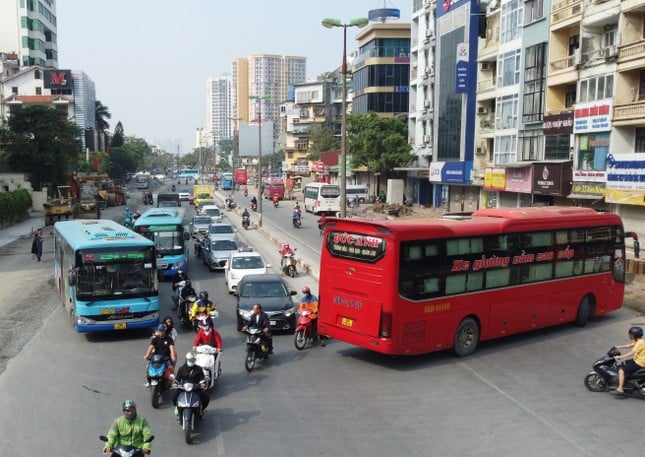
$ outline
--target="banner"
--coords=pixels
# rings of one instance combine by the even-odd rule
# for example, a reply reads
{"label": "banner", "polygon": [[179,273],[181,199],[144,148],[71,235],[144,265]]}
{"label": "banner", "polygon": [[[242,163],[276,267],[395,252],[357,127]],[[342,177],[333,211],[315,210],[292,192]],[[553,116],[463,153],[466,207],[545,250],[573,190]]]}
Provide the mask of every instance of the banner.
{"label": "banner", "polygon": [[468,43],[457,43],[456,60],[456,93],[468,93],[468,79],[469,57],[469,52]]}

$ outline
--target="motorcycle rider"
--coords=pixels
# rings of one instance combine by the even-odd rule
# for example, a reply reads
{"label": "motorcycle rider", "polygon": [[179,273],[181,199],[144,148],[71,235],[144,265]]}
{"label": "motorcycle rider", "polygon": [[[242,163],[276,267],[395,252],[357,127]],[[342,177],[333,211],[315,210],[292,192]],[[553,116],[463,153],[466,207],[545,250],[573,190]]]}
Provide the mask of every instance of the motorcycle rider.
{"label": "motorcycle rider", "polygon": [[[199,294],[199,299],[193,305],[191,310],[190,319],[194,321],[197,315],[201,313],[209,314],[211,311],[216,310],[217,306],[213,302],[209,300],[209,295],[207,291],[201,291]],[[197,330],[197,326],[195,322],[195,330]]]}
{"label": "motorcycle rider", "polygon": [[257,199],[255,195],[254,195],[251,200],[251,206],[257,208]]}
{"label": "motorcycle rider", "polygon": [[257,304],[253,305],[252,314],[248,324],[242,328],[242,331],[246,331],[250,327],[261,329],[263,333],[262,338],[267,342],[269,350],[269,354],[273,354],[273,343],[270,326],[270,321],[267,314],[263,312],[260,304],[256,303]]}
{"label": "motorcycle rider", "polygon": [[131,211],[129,207],[126,207],[125,211],[124,212],[124,223],[126,227],[131,227],[132,223],[132,215]]}
{"label": "motorcycle rider", "polygon": [[[173,276],[172,281],[173,285],[172,286],[172,290],[175,291],[180,287],[179,283],[182,281],[186,281],[187,282],[186,286],[188,283],[188,277],[186,273],[182,270],[178,269],[176,274]],[[178,298],[173,305],[172,310],[176,310],[178,306],[178,300],[179,302]],[[181,295],[183,296],[183,289]]]}
{"label": "motorcycle rider", "polygon": [[301,212],[299,204],[296,202],[293,209],[292,218],[294,220],[299,220],[301,217]]}
{"label": "motorcycle rider", "polygon": [[627,349],[632,348],[632,350],[626,354],[615,357],[615,361],[627,360],[619,368],[619,383],[616,391],[616,395],[623,396],[624,392],[623,388],[626,377],[640,369],[645,367],[645,342],[643,339],[643,328],[636,326],[632,326],[628,331],[629,339],[632,341],[628,344],[614,346],[618,349]]}
{"label": "motorcycle rider", "polygon": [[312,336],[314,344],[319,344],[323,345],[323,340],[319,337],[318,330],[318,311],[319,313],[318,304],[318,298],[312,294],[310,288],[306,285],[302,290],[303,295],[300,300],[299,311],[309,311],[311,314],[308,316],[311,320]]}
{"label": "motorcycle rider", "polygon": [[244,191],[244,195],[247,196],[248,194],[248,188],[245,184]]}
{"label": "motorcycle rider", "polygon": [[122,404],[122,410],[124,414],[114,420],[107,435],[108,439],[104,447],[103,452],[107,454],[111,454],[113,449],[118,446],[127,445],[133,446],[142,449],[143,454],[149,454],[151,451],[151,446],[150,439],[153,435],[152,430],[145,418],[141,416],[137,416],[136,403],[132,400],[125,400]]}
{"label": "motorcycle rider", "polygon": [[286,262],[285,258],[290,255],[295,255],[295,251],[291,248],[290,247],[288,243],[284,244],[282,249],[279,252],[281,256],[281,267],[283,271],[285,267],[286,266]]}
{"label": "motorcycle rider", "polygon": [[[173,368],[176,363],[176,353],[173,339],[166,334],[167,330],[165,324],[159,324],[156,333],[152,338],[143,359],[148,360],[153,354],[157,354],[169,357],[166,368],[172,372]],[[150,380],[149,377],[145,385],[146,388],[150,387]]]}
{"label": "motorcycle rider", "polygon": [[197,346],[204,345],[208,345],[213,347],[220,351],[222,350],[222,339],[220,334],[214,327],[212,320],[209,315],[209,318],[199,319],[198,331],[193,342],[193,351],[196,351]]}
{"label": "motorcycle rider", "polygon": [[326,213],[322,213],[321,217],[317,221],[319,229],[322,231],[327,222],[327,218]]}
{"label": "motorcycle rider", "polygon": [[247,208],[244,208],[244,210],[242,214],[242,221],[244,222],[246,220],[250,221],[250,213],[249,213]]}
{"label": "motorcycle rider", "polygon": [[174,327],[174,322],[171,316],[169,315],[168,315],[163,318],[163,323],[164,323],[166,327],[166,331],[167,335],[171,337],[175,343],[177,335],[177,331]]}
{"label": "motorcycle rider", "polygon": [[274,194],[272,198],[272,200],[275,206],[277,207],[279,202],[279,196],[276,194]]}
{"label": "motorcycle rider", "polygon": [[[205,381],[205,375],[203,370],[200,366],[196,364],[196,355],[192,352],[188,352],[186,355],[186,362],[178,370],[174,381],[177,385],[186,382],[197,384],[202,388],[198,392],[201,404],[200,419],[201,419],[210,401],[208,393],[204,390],[206,386]],[[176,390],[173,397],[173,403],[175,406],[175,415],[179,414],[177,407],[177,399],[180,393],[180,390]]]}

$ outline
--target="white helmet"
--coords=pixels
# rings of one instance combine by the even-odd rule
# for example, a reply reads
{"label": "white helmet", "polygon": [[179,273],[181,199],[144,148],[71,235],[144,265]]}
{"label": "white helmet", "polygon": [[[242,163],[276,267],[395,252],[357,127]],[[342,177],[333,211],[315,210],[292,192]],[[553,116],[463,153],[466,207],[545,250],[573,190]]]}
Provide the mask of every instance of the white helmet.
{"label": "white helmet", "polygon": [[191,367],[195,366],[196,362],[196,358],[195,354],[191,351],[186,354],[186,364],[190,367]]}

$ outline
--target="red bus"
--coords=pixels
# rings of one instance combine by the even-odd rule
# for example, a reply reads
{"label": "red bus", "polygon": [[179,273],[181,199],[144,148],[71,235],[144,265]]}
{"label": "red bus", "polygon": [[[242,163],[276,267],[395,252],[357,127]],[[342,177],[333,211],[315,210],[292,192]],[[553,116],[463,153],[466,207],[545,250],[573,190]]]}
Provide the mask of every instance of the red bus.
{"label": "red bus", "polygon": [[278,196],[279,200],[283,200],[285,195],[285,185],[283,180],[276,178],[268,178],[264,180],[263,189],[264,187],[263,193],[265,198],[271,200],[276,195]]}
{"label": "red bus", "polygon": [[380,221],[329,218],[326,228],[321,257],[319,289],[320,298],[319,331],[333,338],[384,354],[414,355],[452,348],[459,357],[472,353],[481,341],[568,322],[584,326],[589,318],[621,308],[624,294],[625,256],[624,232],[621,219],[613,213],[600,213],[588,208],[562,207],[508,208],[478,210],[471,215],[447,215],[439,219]]}
{"label": "red bus", "polygon": [[235,182],[239,185],[246,185],[248,180],[248,173],[246,169],[247,168],[237,168],[235,171]]}

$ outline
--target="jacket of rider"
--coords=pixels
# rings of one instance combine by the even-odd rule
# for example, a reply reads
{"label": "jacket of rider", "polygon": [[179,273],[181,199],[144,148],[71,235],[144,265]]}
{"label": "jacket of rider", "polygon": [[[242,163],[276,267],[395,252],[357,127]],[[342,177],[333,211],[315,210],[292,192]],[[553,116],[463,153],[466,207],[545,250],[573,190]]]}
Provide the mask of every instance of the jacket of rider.
{"label": "jacket of rider", "polygon": [[119,416],[112,424],[107,436],[108,439],[104,449],[110,448],[114,448],[120,445],[129,445],[144,449],[151,450],[151,443],[146,441],[153,435],[152,430],[145,418],[138,416],[132,421],[127,420],[125,416]]}
{"label": "jacket of rider", "polygon": [[312,314],[309,315],[310,319],[314,320],[317,318],[319,310],[318,307],[318,299],[315,295],[311,294],[310,296],[303,296],[300,301],[299,311],[310,311]]}
{"label": "jacket of rider", "polygon": [[221,351],[222,348],[222,340],[221,336],[218,331],[213,328],[211,328],[208,332],[201,328],[198,331],[193,343],[193,346],[196,347],[202,345],[209,345],[214,347]]}
{"label": "jacket of rider", "polygon": [[206,303],[201,300],[197,300],[193,305],[190,318],[193,319],[200,313],[205,313],[207,314],[214,310],[218,307],[210,300]]}

